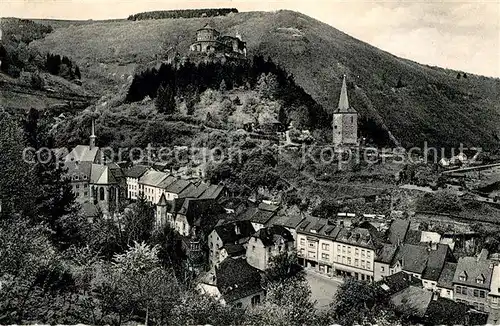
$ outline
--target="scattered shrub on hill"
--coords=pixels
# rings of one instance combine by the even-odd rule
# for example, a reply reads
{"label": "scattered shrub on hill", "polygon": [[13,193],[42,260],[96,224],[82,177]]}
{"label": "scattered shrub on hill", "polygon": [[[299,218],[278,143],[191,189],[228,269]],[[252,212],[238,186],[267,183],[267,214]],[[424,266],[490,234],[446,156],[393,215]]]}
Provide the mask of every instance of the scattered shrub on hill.
{"label": "scattered shrub on hill", "polygon": [[441,192],[429,193],[425,194],[425,195],[417,200],[416,205],[418,211],[432,212],[439,213],[455,213],[459,212],[463,210],[462,204],[457,196],[453,194],[443,191],[439,191]]}
{"label": "scattered shrub on hill", "polygon": [[[54,75],[58,75],[66,79],[71,80],[81,77],[80,71],[76,64],[67,57],[58,55],[48,54],[45,59],[41,53],[27,45],[33,41],[42,38],[53,31],[52,27],[36,23],[30,20],[11,18],[13,19],[3,19],[0,25],[4,36],[0,48],[0,59],[2,62],[0,69],[11,76],[16,78],[20,76],[21,71],[26,71],[36,73],[42,71],[46,71]],[[36,82],[34,86],[40,86]]]}
{"label": "scattered shrub on hill", "polygon": [[190,9],[178,10],[156,11],[144,12],[131,15],[128,18],[128,20],[136,21],[136,20],[159,19],[165,19],[169,18],[173,19],[180,18],[188,18],[209,17],[224,16],[230,13],[238,13],[238,10],[235,8],[215,8],[211,9]]}
{"label": "scattered shrub on hill", "polygon": [[46,57],[45,64],[45,68],[50,74],[62,77],[68,80],[72,80],[76,78],[80,79],[81,75],[80,72],[79,67],[66,56],[61,57],[60,55],[56,55],[48,53]]}
{"label": "scattered shrub on hill", "polygon": [[28,48],[28,44],[33,41],[42,38],[47,34],[52,32],[52,27],[36,23],[33,21],[24,19],[8,18],[1,20],[0,27],[3,33],[2,43],[0,46],[0,60],[2,61],[1,70],[11,76],[16,78],[20,76],[21,71],[25,71],[34,72],[42,66],[41,55],[35,50]]}
{"label": "scattered shrub on hill", "polygon": [[[158,70],[154,68],[135,75],[127,95],[127,102],[133,102],[140,101],[147,96],[157,98],[159,85],[169,85],[173,92],[175,97],[183,98],[188,102],[193,100],[208,89],[218,90],[222,86],[229,90],[238,87],[249,85],[250,88],[256,88],[268,96],[272,96],[281,101],[286,110],[281,113],[281,120],[288,120],[291,116],[298,126],[307,128],[316,127],[323,127],[328,125],[325,112],[322,107],[313,100],[311,96],[295,83],[292,75],[288,75],[284,69],[274,63],[269,57],[266,61],[262,56],[254,56],[252,61],[244,61],[237,63],[223,64],[219,62],[202,63],[196,64],[188,62],[177,69],[169,64],[162,64]],[[247,100],[246,105],[250,105]]]}

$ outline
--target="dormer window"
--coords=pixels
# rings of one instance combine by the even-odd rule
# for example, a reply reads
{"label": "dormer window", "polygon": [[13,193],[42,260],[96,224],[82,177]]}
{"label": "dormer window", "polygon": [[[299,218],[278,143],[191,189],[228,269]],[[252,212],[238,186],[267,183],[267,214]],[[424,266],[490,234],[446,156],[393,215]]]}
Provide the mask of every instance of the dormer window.
{"label": "dormer window", "polygon": [[466,281],[467,279],[467,274],[464,270],[459,276],[459,280],[462,281]]}
{"label": "dormer window", "polygon": [[476,279],[476,283],[480,284],[484,284],[485,280],[485,278],[483,274],[479,275]]}

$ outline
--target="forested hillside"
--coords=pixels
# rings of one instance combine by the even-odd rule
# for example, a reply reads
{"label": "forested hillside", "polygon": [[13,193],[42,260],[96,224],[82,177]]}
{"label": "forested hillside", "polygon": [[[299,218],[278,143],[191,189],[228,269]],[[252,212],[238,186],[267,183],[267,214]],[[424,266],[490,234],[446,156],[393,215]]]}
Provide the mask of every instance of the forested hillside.
{"label": "forested hillside", "polygon": [[223,17],[113,22],[105,22],[60,28],[32,45],[45,51],[49,49],[77,60],[80,65],[88,65],[87,78],[99,81],[98,85],[105,85],[117,76],[131,75],[138,66],[169,56],[173,50],[185,54],[195,37],[195,31],[209,21],[224,34],[234,35],[238,31],[247,43],[249,54],[261,54],[272,59],[294,77],[295,81],[330,113],[336,107],[342,75],[347,75],[351,103],[363,117],[368,118],[389,131],[405,146],[422,145],[426,140],[430,145],[456,147],[461,142],[468,146],[480,146],[484,148],[497,148],[500,129],[500,80],[466,74],[467,78],[457,78],[458,72],[425,66],[411,61],[399,58],[353,38],[328,25],[296,12],[263,12],[240,13]]}

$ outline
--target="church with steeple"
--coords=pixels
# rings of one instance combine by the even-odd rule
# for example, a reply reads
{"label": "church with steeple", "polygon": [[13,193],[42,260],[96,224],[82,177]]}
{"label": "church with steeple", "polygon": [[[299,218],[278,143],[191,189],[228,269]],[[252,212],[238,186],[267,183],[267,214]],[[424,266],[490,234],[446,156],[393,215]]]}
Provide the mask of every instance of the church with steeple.
{"label": "church with steeple", "polygon": [[114,163],[106,164],[100,150],[96,145],[97,138],[95,128],[95,120],[92,118],[91,132],[88,145],[78,145],[69,152],[64,159],[64,165],[67,170],[66,177],[70,179],[73,192],[76,198],[76,202],[87,208],[92,207],[93,210],[100,211],[106,217],[113,217],[118,210],[120,202],[121,196],[119,177],[116,173],[117,169],[114,168]]}
{"label": "church with steeple", "polygon": [[350,106],[348,98],[346,81],[346,77],[344,74],[338,106],[333,113],[333,144],[336,146],[352,146],[358,144],[358,114],[355,109]]}

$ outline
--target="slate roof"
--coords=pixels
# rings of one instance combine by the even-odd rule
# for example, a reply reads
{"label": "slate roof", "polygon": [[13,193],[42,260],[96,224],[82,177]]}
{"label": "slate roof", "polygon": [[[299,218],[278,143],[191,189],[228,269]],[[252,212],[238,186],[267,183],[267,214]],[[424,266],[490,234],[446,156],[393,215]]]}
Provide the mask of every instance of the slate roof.
{"label": "slate roof", "polygon": [[409,230],[407,233],[405,240],[405,243],[417,245],[420,243],[421,235],[421,231],[417,230]]}
{"label": "slate roof", "polygon": [[453,289],[453,279],[454,275],[457,265],[457,263],[450,262],[446,262],[439,278],[437,284],[438,287],[449,289]]}
{"label": "slate roof", "polygon": [[268,221],[267,225],[279,225],[290,228],[295,229],[299,226],[298,225],[306,218],[302,215],[290,215],[278,214]]}
{"label": "slate roof", "polygon": [[342,228],[336,226],[329,223],[328,219],[318,217],[308,216],[299,224],[296,230],[299,233],[311,234],[317,236],[333,239],[337,238],[338,235]]}
{"label": "slate roof", "polygon": [[422,286],[422,281],[412,275],[406,273],[402,271],[388,276],[381,280],[377,282],[377,285],[389,295],[395,294],[411,286]]}
{"label": "slate roof", "polygon": [[86,145],[78,145],[66,156],[65,160],[66,162],[71,161],[88,162],[92,162],[90,163],[96,162],[97,156],[99,152],[99,148],[95,146],[91,150],[90,146]]}
{"label": "slate roof", "polygon": [[449,250],[449,246],[441,244],[437,244],[437,249],[429,252],[428,258],[427,265],[423,274],[421,278],[434,281],[438,281],[445,264],[445,263],[448,258]]}
{"label": "slate roof", "polygon": [[391,244],[396,245],[404,243],[406,236],[410,226],[410,220],[396,219],[391,223],[389,230],[388,231],[388,239]]}
{"label": "slate roof", "polygon": [[398,248],[398,246],[390,244],[384,244],[383,246],[377,254],[375,261],[387,264],[392,265],[395,259]]}
{"label": "slate roof", "polygon": [[[214,229],[222,241],[223,245],[230,243],[235,244],[233,243],[237,243],[241,239],[248,238],[254,234],[255,230],[252,225],[250,221],[235,221],[217,226]],[[236,233],[236,225],[239,230],[239,234]]]}
{"label": "slate roof", "polygon": [[355,228],[342,228],[336,237],[336,241],[339,242],[344,243],[375,250],[378,248],[378,242],[376,238],[369,230],[364,228],[357,227]]}
{"label": "slate roof", "polygon": [[428,246],[423,245],[405,244],[398,250],[395,259],[402,262],[403,270],[410,272],[417,273],[422,275],[422,279],[426,279],[437,282],[444,267],[445,261],[455,261],[447,245],[437,244],[437,248],[435,250],[431,250]]}
{"label": "slate roof", "polygon": [[180,214],[186,216],[187,221],[191,226],[200,224],[201,220],[208,218],[210,215],[218,213],[218,209],[220,208],[216,202],[212,200],[195,199],[191,198],[186,198],[183,203],[177,214]]}
{"label": "slate roof", "polygon": [[65,161],[64,165],[67,170],[66,171],[66,175],[72,178],[73,179],[77,174],[79,181],[88,181],[90,182],[91,171],[92,167],[92,162],[85,162],[69,161]]}
{"label": "slate roof", "polygon": [[269,204],[262,202],[258,205],[259,210],[271,212],[276,212],[279,208],[279,206]]}
{"label": "slate roof", "polygon": [[282,226],[275,225],[270,227],[263,228],[258,231],[252,236],[258,238],[262,241],[263,245],[267,247],[269,246],[273,246],[277,244],[285,243],[294,241],[293,237],[287,229]]}
{"label": "slate roof", "polygon": [[221,194],[224,188],[224,186],[220,185],[210,185],[203,193],[200,197],[200,198],[204,198],[217,199]]}
{"label": "slate roof", "polygon": [[207,184],[201,183],[190,191],[187,195],[186,193],[186,197],[195,198],[200,198],[203,193],[207,190],[209,186]]}
{"label": "slate roof", "polygon": [[428,257],[427,248],[423,246],[416,245],[410,244],[404,244],[398,252],[396,259],[402,261],[403,270],[415,273],[421,274],[424,272]]}
{"label": "slate roof", "polygon": [[[270,210],[269,207],[270,205],[260,203],[259,207],[251,206],[238,215],[238,220],[247,220],[252,222],[261,224],[265,225],[277,214],[277,210]],[[262,209],[258,207],[264,208]]]}
{"label": "slate roof", "polygon": [[351,112],[355,113],[356,112],[349,104],[347,91],[346,80],[346,76],[344,75],[339,99],[338,106],[335,112]]}
{"label": "slate roof", "polygon": [[171,184],[177,180],[174,176],[169,175],[158,184],[158,188],[160,188],[164,189],[168,187]]}
{"label": "slate roof", "polygon": [[168,204],[168,202],[167,201],[164,193],[163,192],[157,204],[159,206],[167,206]]}
{"label": "slate roof", "polygon": [[[453,283],[475,287],[485,289],[489,289],[491,281],[492,276],[493,268],[490,268],[491,264],[490,260],[479,259],[475,257],[463,257],[458,260],[457,267],[455,271],[453,279]],[[484,283],[480,284],[476,282],[476,279],[482,276],[484,277]],[[466,280],[464,281],[460,280],[460,275],[466,275]]]}
{"label": "slate roof", "polygon": [[223,245],[222,248],[225,249],[229,256],[232,257],[243,255],[247,252],[246,251],[243,245],[239,244],[233,244],[230,243]]}
{"label": "slate roof", "polygon": [[425,316],[427,309],[429,305],[432,300],[433,292],[427,290],[420,287],[413,286],[409,286],[409,287],[393,295],[390,300],[397,310],[402,312],[406,312],[410,311],[412,316],[420,317],[421,318]]}
{"label": "slate roof", "polygon": [[229,303],[262,291],[263,289],[261,283],[261,275],[258,269],[255,268],[248,264],[245,258],[228,258],[223,261],[215,271],[216,281],[216,285],[225,301]]}
{"label": "slate roof", "polygon": [[158,187],[161,182],[168,176],[166,173],[152,170],[150,170],[145,173],[139,178],[139,183],[142,184],[155,187]]}
{"label": "slate roof", "polygon": [[191,182],[187,180],[179,179],[169,185],[166,189],[166,191],[170,193],[179,194],[190,185],[191,185]]}
{"label": "slate roof", "polygon": [[116,178],[114,176],[110,171],[108,167],[108,166],[101,164],[92,164],[91,169],[91,171],[90,182],[94,184],[116,184],[117,182]]}
{"label": "slate roof", "polygon": [[275,215],[275,212],[271,211],[267,211],[259,209],[255,212],[255,214],[251,217],[251,221],[256,223],[265,224]]}

